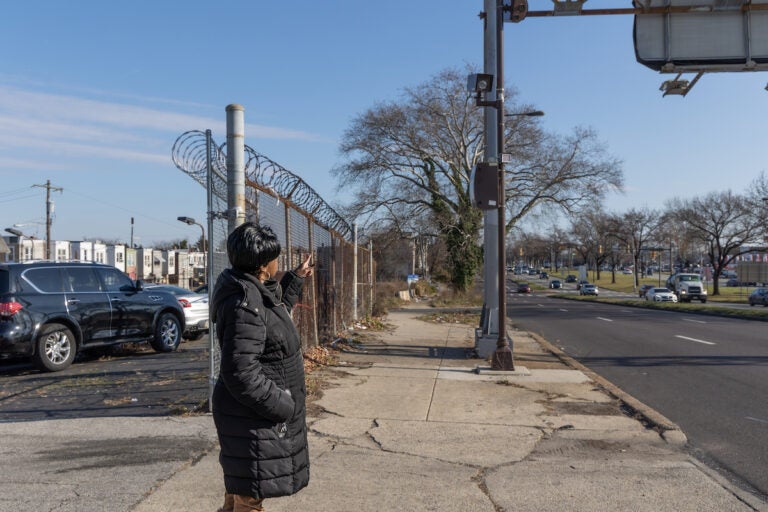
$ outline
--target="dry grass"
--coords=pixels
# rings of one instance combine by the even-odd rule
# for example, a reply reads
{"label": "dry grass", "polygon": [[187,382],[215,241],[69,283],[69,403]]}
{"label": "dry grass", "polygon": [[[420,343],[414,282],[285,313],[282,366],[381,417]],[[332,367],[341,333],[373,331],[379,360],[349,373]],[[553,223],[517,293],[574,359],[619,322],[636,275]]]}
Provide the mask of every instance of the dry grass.
{"label": "dry grass", "polygon": [[455,311],[451,312],[446,312],[432,313],[418,317],[418,319],[427,322],[444,324],[445,323],[469,325],[479,325],[480,313],[475,311]]}

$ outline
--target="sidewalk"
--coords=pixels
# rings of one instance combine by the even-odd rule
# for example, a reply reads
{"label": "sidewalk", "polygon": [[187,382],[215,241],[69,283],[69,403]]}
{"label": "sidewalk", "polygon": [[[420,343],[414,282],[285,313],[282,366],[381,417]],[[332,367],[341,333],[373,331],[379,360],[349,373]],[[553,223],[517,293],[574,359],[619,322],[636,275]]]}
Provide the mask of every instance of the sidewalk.
{"label": "sidewalk", "polygon": [[[343,354],[337,367],[322,369],[331,381],[310,418],[311,485],[294,496],[265,501],[268,512],[465,511],[469,512],[532,511],[735,511],[768,510],[768,505],[733,487],[683,452],[685,436],[666,419],[637,402],[631,404],[647,422],[659,424],[665,435],[622,413],[619,400],[604,390],[622,393],[589,373],[569,366],[549,351],[558,350],[524,332],[513,332],[516,372],[492,372],[484,361],[466,357],[473,346],[473,327],[459,324],[433,324],[416,318],[435,309],[414,307],[390,313],[388,323],[395,326],[394,331],[376,333],[376,340],[367,342],[364,351]],[[225,493],[216,449],[156,487],[134,510],[138,512],[215,511]]]}

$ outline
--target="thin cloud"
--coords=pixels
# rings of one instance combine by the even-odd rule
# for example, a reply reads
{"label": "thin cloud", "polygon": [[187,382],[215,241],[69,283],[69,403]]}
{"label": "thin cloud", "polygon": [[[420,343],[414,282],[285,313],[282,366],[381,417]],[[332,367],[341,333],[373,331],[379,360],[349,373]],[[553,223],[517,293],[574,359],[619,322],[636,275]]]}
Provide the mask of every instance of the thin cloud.
{"label": "thin cloud", "polygon": [[[224,134],[224,120],[186,114],[120,103],[115,103],[55,94],[28,91],[0,85],[0,113],[13,118],[27,119],[33,122],[76,124],[89,123],[101,126],[110,126],[114,129],[139,129],[178,133],[195,129],[211,129]],[[320,140],[317,135],[299,131],[253,124],[249,124],[245,127],[252,138],[293,139],[313,141]]]}
{"label": "thin cloud", "polygon": [[[4,152],[4,161],[0,159],[0,169],[16,170],[23,169],[51,169],[65,165],[67,160],[85,157],[135,161],[166,165],[170,164],[170,151],[173,139],[186,131],[211,129],[218,141],[223,142],[226,136],[224,115],[219,119],[176,112],[161,109],[44,92],[38,92],[0,84],[0,147]],[[253,124],[245,124],[246,139],[276,139],[306,141],[321,141],[319,136],[299,131]],[[23,153],[29,153],[29,160],[23,158]]]}

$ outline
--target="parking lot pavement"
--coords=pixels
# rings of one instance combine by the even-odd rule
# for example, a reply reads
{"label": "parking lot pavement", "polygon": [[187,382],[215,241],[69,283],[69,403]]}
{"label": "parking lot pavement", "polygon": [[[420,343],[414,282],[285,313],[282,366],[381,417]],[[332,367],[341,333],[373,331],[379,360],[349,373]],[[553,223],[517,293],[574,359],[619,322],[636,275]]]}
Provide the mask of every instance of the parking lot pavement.
{"label": "parking lot pavement", "polygon": [[0,394],[0,422],[100,417],[109,416],[160,416],[185,414],[199,409],[207,401],[209,364],[208,353],[208,336],[199,340],[185,342],[173,353],[157,353],[146,344],[131,344],[124,347],[114,347],[106,351],[86,353],[80,360],[64,371],[52,373],[41,372],[28,362],[0,362],[0,379],[2,383]]}

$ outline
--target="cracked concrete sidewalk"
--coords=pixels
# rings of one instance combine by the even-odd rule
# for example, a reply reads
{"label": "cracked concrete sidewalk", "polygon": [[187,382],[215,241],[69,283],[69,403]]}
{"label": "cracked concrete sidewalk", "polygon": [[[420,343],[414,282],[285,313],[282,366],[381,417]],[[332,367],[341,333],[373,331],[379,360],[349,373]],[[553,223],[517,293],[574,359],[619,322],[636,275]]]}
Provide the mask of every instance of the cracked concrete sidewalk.
{"label": "cracked concrete sidewalk", "polygon": [[[735,511],[766,510],[766,505],[739,491],[685,453],[683,434],[661,436],[675,427],[654,411],[639,411],[643,421],[627,415],[616,392],[608,393],[605,384],[554,356],[546,342],[524,332],[513,332],[516,372],[508,373],[490,372],[485,361],[469,358],[474,341],[474,328],[466,325],[428,323],[417,318],[435,309],[414,307],[390,313],[386,322],[396,327],[391,331],[373,334],[363,350],[342,353],[339,365],[325,370],[329,385],[310,418],[311,484],[297,495],[265,501],[268,512],[304,510],[313,512],[420,511],[673,511]],[[140,512],[188,510],[213,511],[220,505],[224,490],[216,449],[197,462],[166,480],[134,510]],[[661,429],[649,428],[649,418],[660,418]],[[635,412],[646,406],[634,402]]]}

